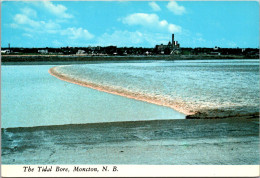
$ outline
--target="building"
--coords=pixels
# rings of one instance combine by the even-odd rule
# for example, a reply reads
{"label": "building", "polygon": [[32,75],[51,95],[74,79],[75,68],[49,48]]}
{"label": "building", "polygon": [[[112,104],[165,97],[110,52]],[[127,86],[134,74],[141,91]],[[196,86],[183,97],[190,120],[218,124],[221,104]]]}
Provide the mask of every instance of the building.
{"label": "building", "polygon": [[172,43],[170,40],[167,45],[162,44],[160,45],[156,45],[155,47],[155,51],[160,54],[172,54],[173,52],[174,51],[180,48],[180,45],[177,40],[176,42],[174,39],[174,34],[172,34]]}
{"label": "building", "polygon": [[174,34],[172,34],[172,49],[180,48],[180,45],[177,40],[176,42],[174,39]]}
{"label": "building", "polygon": [[48,53],[48,49],[42,49],[37,51],[39,52],[37,53],[46,54]]}
{"label": "building", "polygon": [[83,50],[78,50],[76,54],[77,55],[81,55],[85,54],[85,51]]}
{"label": "building", "polygon": [[4,50],[1,50],[1,53],[8,54],[10,53],[10,50],[8,49]]}

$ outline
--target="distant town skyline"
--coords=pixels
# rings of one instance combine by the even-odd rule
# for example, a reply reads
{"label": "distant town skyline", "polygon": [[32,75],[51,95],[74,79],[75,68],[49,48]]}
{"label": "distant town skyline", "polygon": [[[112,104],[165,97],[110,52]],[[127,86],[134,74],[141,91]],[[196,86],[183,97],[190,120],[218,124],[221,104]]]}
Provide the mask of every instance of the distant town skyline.
{"label": "distant town skyline", "polygon": [[3,1],[1,8],[1,47],[8,47],[9,42],[11,47],[62,47],[69,46],[73,47],[102,46],[108,46],[112,45],[120,47],[154,47],[159,44],[167,44],[171,39],[172,32],[175,34],[175,40],[181,44],[181,47],[212,47],[217,46],[225,48],[259,48],[259,3],[256,1],[167,1],[102,1],[97,2],[89,1]]}

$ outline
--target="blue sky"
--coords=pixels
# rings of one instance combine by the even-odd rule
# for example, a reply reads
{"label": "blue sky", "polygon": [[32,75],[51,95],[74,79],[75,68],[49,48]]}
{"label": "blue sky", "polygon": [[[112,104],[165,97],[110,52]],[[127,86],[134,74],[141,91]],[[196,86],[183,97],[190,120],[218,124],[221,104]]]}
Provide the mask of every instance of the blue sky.
{"label": "blue sky", "polygon": [[7,47],[9,42],[12,47],[55,47],[76,46],[80,47],[91,46],[104,46],[115,45],[121,47],[153,47],[157,44],[166,43],[171,39],[171,34],[175,33],[175,39],[179,42],[182,47],[239,47],[244,48],[246,47],[259,48],[259,3],[255,1],[167,1],[92,1],[39,1],[35,2],[25,1],[3,1],[1,9],[1,47]]}

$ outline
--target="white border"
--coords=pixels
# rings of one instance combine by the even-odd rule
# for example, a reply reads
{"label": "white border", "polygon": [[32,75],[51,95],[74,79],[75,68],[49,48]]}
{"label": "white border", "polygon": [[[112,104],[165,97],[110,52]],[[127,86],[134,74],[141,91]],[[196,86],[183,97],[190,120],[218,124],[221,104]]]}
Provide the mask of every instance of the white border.
{"label": "white border", "polygon": [[[28,165],[2,165],[2,176],[5,177],[68,177],[129,177],[173,177],[171,176],[180,177],[237,177],[258,177],[260,174],[259,169],[259,165],[210,165],[188,165],[182,166],[178,165],[174,166],[170,165],[158,166],[160,165],[30,165],[31,168],[35,168],[33,172],[24,171],[24,166],[30,166]],[[73,172],[74,166],[85,167],[97,168],[100,172],[92,172],[88,171],[82,172]],[[38,172],[38,166],[47,166],[48,168],[52,167],[52,172]],[[56,172],[56,167],[58,166],[64,168],[68,168],[70,172]],[[103,167],[107,166],[109,171],[102,171]],[[113,171],[114,166],[116,166],[117,171]]]}

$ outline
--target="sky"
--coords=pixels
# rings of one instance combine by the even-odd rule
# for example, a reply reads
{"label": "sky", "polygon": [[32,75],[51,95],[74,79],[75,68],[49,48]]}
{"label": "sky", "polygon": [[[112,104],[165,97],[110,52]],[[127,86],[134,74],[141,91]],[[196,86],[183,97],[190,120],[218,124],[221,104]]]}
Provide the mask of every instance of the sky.
{"label": "sky", "polygon": [[124,1],[119,1],[3,1],[1,5],[1,47],[7,47],[9,42],[12,47],[67,47],[108,46],[112,45],[120,47],[153,47],[157,44],[167,44],[171,39],[171,34],[175,33],[175,40],[179,42],[181,47],[213,47],[234,48],[238,47],[243,48],[259,48],[259,3],[256,1]]}

